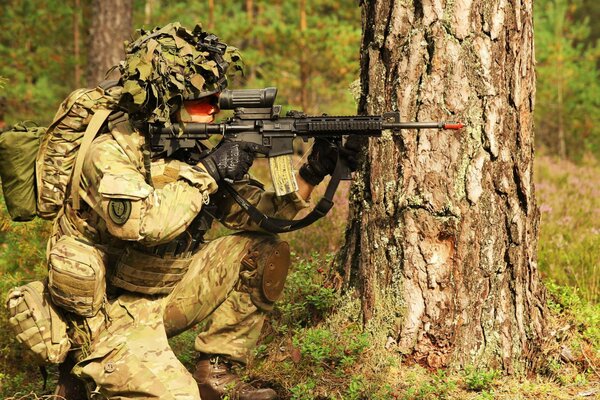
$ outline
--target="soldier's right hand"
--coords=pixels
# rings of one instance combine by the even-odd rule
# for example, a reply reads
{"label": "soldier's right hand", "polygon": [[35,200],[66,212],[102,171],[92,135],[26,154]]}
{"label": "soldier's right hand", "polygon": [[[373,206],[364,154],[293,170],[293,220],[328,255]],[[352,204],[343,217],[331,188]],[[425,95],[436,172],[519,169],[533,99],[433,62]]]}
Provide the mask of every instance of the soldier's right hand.
{"label": "soldier's right hand", "polygon": [[216,149],[201,161],[207,171],[217,182],[223,179],[240,180],[247,173],[253,162],[256,153],[264,153],[268,150],[263,146],[258,145],[253,143],[241,142],[223,141]]}

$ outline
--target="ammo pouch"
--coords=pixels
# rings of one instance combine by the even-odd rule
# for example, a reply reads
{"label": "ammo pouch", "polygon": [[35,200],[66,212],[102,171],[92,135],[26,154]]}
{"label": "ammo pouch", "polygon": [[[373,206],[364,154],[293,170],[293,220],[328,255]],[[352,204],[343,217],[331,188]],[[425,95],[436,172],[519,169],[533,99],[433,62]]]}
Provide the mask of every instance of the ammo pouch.
{"label": "ammo pouch", "polygon": [[106,253],[95,247],[69,236],[62,236],[51,249],[48,257],[49,277],[48,287],[53,302],[64,309],[81,316],[88,317],[95,316],[105,300],[106,283],[105,278],[105,267],[107,260]]}
{"label": "ammo pouch", "polygon": [[59,363],[64,362],[71,345],[67,335],[67,325],[62,318],[58,309],[52,302],[43,282],[35,281],[14,289],[9,292],[7,300],[7,306],[9,313],[9,322],[16,334],[17,340],[25,345],[33,354],[39,363]]}
{"label": "ammo pouch", "polygon": [[132,292],[151,295],[160,294],[169,294],[183,277],[187,271],[192,257],[185,258],[167,255],[161,256],[146,253],[128,246],[118,261],[110,278],[111,283],[115,286]]}

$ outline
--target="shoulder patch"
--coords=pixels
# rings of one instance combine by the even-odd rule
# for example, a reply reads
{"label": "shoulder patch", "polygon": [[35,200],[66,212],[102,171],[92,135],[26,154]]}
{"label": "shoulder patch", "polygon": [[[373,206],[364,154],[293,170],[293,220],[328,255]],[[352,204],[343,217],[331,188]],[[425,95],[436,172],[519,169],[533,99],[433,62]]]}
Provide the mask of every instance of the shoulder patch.
{"label": "shoulder patch", "polygon": [[111,199],[108,204],[108,214],[112,222],[118,225],[122,225],[127,222],[131,214],[132,209],[131,200],[125,199]]}

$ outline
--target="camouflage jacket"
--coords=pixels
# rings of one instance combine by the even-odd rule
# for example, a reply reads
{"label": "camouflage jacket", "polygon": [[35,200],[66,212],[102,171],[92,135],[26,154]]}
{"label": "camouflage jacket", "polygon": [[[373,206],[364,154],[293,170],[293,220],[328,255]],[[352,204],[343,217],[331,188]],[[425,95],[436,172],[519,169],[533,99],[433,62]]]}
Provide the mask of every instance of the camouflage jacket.
{"label": "camouflage jacket", "polygon": [[[79,194],[85,203],[80,211],[75,211],[68,200],[55,220],[49,246],[53,245],[61,236],[68,235],[84,239],[95,244],[122,247],[132,240],[146,246],[152,246],[167,243],[183,233],[218,188],[217,183],[204,169],[201,163],[194,167],[174,159],[161,159],[153,160],[151,168],[153,184],[149,185],[145,180],[142,151],[143,135],[134,131],[127,134],[111,128],[97,136],[86,155],[84,163]],[[309,205],[295,193],[280,197],[247,179],[236,184],[236,189],[263,213],[281,218],[291,219]],[[232,198],[221,197],[217,205],[222,216],[221,221],[226,227],[235,230],[260,230]],[[117,216],[109,209],[122,203],[127,205],[126,215]]]}

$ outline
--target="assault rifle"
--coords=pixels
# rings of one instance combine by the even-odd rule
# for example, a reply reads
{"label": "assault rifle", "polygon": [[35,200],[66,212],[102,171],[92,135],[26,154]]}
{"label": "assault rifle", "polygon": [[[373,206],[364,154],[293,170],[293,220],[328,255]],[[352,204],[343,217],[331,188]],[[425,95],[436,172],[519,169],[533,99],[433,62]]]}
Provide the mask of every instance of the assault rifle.
{"label": "assault rifle", "polygon": [[[274,105],[278,89],[271,87],[263,89],[225,90],[221,93],[218,100],[219,108],[223,110],[234,110],[234,115],[222,123],[209,124],[197,123],[174,124],[168,127],[152,125],[147,128],[150,134],[152,151],[164,153],[169,156],[177,152],[197,153],[198,141],[206,140],[213,135],[221,135],[227,140],[254,143],[268,149],[264,155],[268,158],[276,194],[280,196],[298,190],[291,159],[294,150],[293,141],[297,136],[307,142],[310,138],[324,138],[340,146],[344,135],[370,136],[381,136],[384,130],[398,132],[403,129],[448,129],[457,130],[463,127],[462,123],[448,122],[400,122],[400,112],[389,112],[379,116],[310,116],[298,111],[289,111],[285,116],[281,116],[281,105]],[[250,204],[227,182],[221,183],[225,188],[258,225],[264,229],[275,233],[286,232],[302,228],[310,224],[325,215],[333,205],[332,199],[340,180],[350,178],[350,172],[343,159],[339,159],[324,196],[311,213],[301,220],[288,221],[269,217],[257,210]]]}

